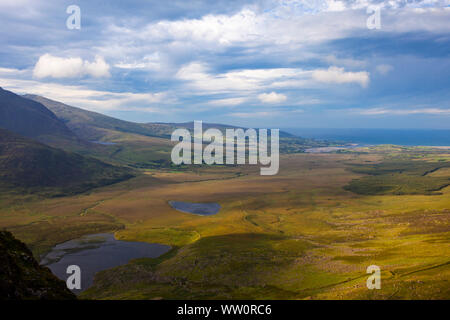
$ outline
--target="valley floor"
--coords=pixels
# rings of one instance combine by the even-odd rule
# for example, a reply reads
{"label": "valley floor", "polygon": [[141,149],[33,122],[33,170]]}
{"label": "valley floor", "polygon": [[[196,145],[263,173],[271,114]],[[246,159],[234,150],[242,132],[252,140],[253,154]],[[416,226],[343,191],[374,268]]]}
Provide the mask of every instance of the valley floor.
{"label": "valley floor", "polygon": [[[356,152],[325,154],[291,154],[282,156],[279,175],[273,176],[259,176],[259,166],[233,167],[203,167],[185,171],[145,170],[138,177],[110,186],[97,189],[90,193],[67,197],[44,199],[36,195],[23,196],[10,194],[0,196],[0,228],[5,228],[30,246],[37,257],[56,244],[90,233],[114,232],[117,239],[169,244],[174,249],[157,259],[136,259],[125,265],[97,273],[93,286],[82,294],[81,298],[96,299],[361,299],[450,299],[450,187],[444,183],[450,178],[448,151],[430,152],[423,150],[378,149],[374,148]],[[222,208],[218,215],[200,216],[176,211],[167,203],[171,200],[193,202],[218,202]],[[368,290],[366,268],[374,264],[381,268],[382,286],[380,290]],[[392,165],[400,162],[412,171],[398,170]],[[363,172],[366,167],[377,172]]]}

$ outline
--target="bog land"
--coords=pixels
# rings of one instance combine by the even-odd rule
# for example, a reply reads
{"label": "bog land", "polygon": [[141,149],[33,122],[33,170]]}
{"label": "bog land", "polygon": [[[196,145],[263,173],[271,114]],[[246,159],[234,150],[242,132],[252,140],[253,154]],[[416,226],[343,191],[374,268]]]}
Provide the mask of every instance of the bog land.
{"label": "bog land", "polygon": [[[259,176],[259,166],[196,166],[180,169],[143,167],[134,178],[79,194],[48,198],[38,194],[2,193],[0,197],[0,228],[5,228],[29,246],[37,258],[49,251],[54,245],[89,234],[112,232],[118,240],[140,241],[170,245],[172,249],[161,257],[135,259],[124,265],[96,273],[93,286],[80,295],[86,299],[396,299],[450,299],[450,150],[440,148],[377,146],[320,154],[281,154],[279,174],[274,176]],[[176,201],[221,204],[218,214],[206,216],[184,213],[172,208],[168,201]],[[366,267],[375,264],[381,268],[382,290],[368,290],[366,286]]]}

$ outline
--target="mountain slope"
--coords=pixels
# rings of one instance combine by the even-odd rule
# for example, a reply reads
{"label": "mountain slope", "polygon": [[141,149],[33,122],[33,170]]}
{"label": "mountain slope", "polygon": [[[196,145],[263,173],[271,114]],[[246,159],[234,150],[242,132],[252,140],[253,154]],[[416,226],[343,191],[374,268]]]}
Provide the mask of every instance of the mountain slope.
{"label": "mountain slope", "polygon": [[[80,137],[86,140],[92,141],[115,142],[117,149],[108,160],[114,161],[140,167],[148,167],[161,166],[161,163],[170,163],[170,150],[172,146],[168,140],[175,129],[180,128],[185,128],[192,131],[194,126],[194,122],[176,123],[135,123],[121,120],[93,112],[74,107],[36,95],[25,95],[24,97],[41,103],[53,112],[58,117],[73,131]],[[284,131],[280,131],[280,153],[290,153],[303,152],[306,148],[324,146],[328,146],[329,142],[322,142],[311,139],[306,139],[292,135]],[[239,127],[228,125],[207,123],[203,123],[203,130],[210,128],[217,128],[223,132],[229,128],[233,129]],[[150,141],[146,144],[137,135],[155,138],[163,138],[156,141]],[[163,147],[160,147],[161,144],[167,144]]]}
{"label": "mountain slope", "polygon": [[24,243],[14,238],[10,232],[4,231],[0,231],[0,257],[2,257],[2,262],[0,265],[0,300],[46,299],[76,299],[75,295],[67,289],[66,284],[51,273],[51,271],[47,268],[40,266]]}
{"label": "mountain slope", "polygon": [[[89,111],[75,107],[40,96],[28,94],[23,96],[24,97],[40,103],[49,109],[59,118],[65,122],[67,126],[79,136],[87,140],[100,140],[106,133],[104,129],[118,131],[128,133],[132,133],[155,137],[170,138],[173,131],[177,128],[185,128],[191,130],[194,128],[194,122],[176,123],[162,123],[158,122],[152,123],[137,123],[121,120],[98,113]],[[210,128],[216,128],[223,131],[228,128],[239,128],[235,126],[221,124],[203,123],[203,130]],[[280,137],[294,138],[296,136],[280,130]]]}
{"label": "mountain slope", "polygon": [[[26,98],[42,104],[50,110],[59,118],[75,133],[80,137],[89,141],[94,141],[102,139],[109,134],[111,130],[127,133],[141,134],[141,135],[161,137],[162,135],[158,132],[158,128],[146,127],[145,124],[135,123],[118,119],[94,112],[89,111],[79,108],[70,106],[60,102],[36,95],[27,94],[23,96]],[[157,127],[165,127],[163,124]]]}
{"label": "mountain slope", "polygon": [[[214,123],[202,123],[202,130],[204,131],[211,128],[215,128],[221,130],[219,131],[225,132],[226,129],[236,129],[241,128],[245,130],[247,128],[230,125]],[[194,129],[194,123],[192,120],[191,122],[177,123],[165,123],[165,125],[175,128],[185,128],[191,131]],[[280,130],[279,135],[280,138],[292,138],[303,139],[298,137],[297,137],[287,132]],[[154,124],[148,122],[147,126],[152,125]],[[158,124],[160,123],[155,123]],[[269,134],[270,136],[270,131]]]}
{"label": "mountain slope", "polygon": [[96,187],[109,184],[132,177],[133,173],[130,169],[113,166],[94,159],[50,147],[2,129],[0,129],[0,188],[10,189],[15,188],[32,192],[41,192],[46,191],[52,194],[71,194],[81,192]]}
{"label": "mountain slope", "polygon": [[75,135],[57,116],[40,103],[24,98],[9,91],[0,88],[0,128],[6,129],[26,137],[32,138],[41,142],[55,146],[67,144],[76,144],[80,143],[79,139]]}

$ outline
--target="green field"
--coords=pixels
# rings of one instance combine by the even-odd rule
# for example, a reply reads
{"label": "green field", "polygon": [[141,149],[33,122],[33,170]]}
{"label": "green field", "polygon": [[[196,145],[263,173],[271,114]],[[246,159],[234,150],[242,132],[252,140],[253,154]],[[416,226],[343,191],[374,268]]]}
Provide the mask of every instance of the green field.
{"label": "green field", "polygon": [[[125,265],[97,273],[93,286],[80,296],[85,299],[380,299],[450,299],[450,190],[449,151],[440,149],[402,148],[386,146],[331,154],[286,154],[281,156],[280,173],[274,176],[259,176],[259,166],[213,167],[193,167],[180,170],[148,168],[132,179],[73,196],[48,198],[38,195],[0,196],[0,226],[13,232],[16,237],[28,244],[37,257],[55,244],[87,234],[101,232],[114,232],[117,239],[163,243],[174,246],[172,250],[157,259],[136,259]],[[216,216],[199,216],[178,212],[170,207],[169,200],[197,202],[219,202],[223,208]],[[382,270],[382,290],[368,290],[366,286],[366,268],[374,263]]]}

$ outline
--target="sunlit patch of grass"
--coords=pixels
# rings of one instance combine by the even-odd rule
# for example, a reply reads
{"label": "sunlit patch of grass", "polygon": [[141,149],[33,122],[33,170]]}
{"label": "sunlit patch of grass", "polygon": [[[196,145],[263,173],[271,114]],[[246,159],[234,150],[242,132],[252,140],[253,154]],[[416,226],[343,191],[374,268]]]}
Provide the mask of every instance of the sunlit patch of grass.
{"label": "sunlit patch of grass", "polygon": [[171,228],[154,228],[152,229],[142,229],[138,230],[134,229],[127,229],[118,231],[115,235],[117,239],[122,240],[132,241],[153,242],[175,246],[182,246],[194,242],[200,238],[199,232],[193,231],[182,230]]}

